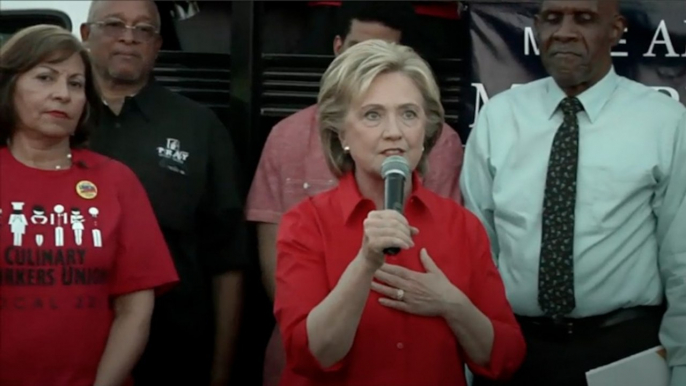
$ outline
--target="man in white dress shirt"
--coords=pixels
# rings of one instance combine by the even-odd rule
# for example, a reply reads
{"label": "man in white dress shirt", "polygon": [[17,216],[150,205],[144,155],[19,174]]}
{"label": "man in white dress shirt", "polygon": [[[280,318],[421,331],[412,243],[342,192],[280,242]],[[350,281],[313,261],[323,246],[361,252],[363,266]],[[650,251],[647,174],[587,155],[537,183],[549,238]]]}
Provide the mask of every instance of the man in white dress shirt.
{"label": "man in white dress shirt", "polygon": [[[610,52],[620,39],[626,23],[616,1],[543,1],[535,23],[543,64],[551,76],[496,95],[483,109],[467,142],[461,184],[465,204],[485,224],[509,298],[527,339],[528,357],[520,370],[507,385],[585,386],[585,372],[660,344],[665,347],[672,375],[671,386],[686,386],[686,141],[686,109],[676,101],[645,86],[615,74]],[[489,381],[477,377],[474,386],[492,385]]]}

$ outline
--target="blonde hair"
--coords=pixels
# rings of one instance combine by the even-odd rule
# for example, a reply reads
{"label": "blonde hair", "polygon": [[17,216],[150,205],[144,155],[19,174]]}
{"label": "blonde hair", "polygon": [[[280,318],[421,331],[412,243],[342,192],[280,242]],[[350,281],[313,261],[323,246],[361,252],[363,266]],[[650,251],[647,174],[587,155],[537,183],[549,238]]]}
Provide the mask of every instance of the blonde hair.
{"label": "blonde hair", "polygon": [[318,99],[318,122],[323,149],[328,167],[337,178],[354,169],[354,162],[348,153],[343,149],[339,136],[342,131],[345,118],[352,102],[366,93],[376,77],[382,74],[399,72],[410,78],[419,90],[423,98],[426,118],[424,146],[424,150],[417,169],[422,175],[427,171],[426,158],[438,139],[444,123],[444,110],[441,103],[440,92],[429,65],[409,47],[380,40],[369,40],[357,44],[347,49],[332,62],[322,77]]}

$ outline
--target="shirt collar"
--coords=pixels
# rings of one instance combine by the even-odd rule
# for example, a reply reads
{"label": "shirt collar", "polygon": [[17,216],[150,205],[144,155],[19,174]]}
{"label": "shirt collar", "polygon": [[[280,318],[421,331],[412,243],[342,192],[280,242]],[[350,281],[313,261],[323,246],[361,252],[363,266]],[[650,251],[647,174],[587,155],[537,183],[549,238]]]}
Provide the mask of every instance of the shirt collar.
{"label": "shirt collar", "polygon": [[[362,196],[358,188],[353,172],[348,172],[339,179],[338,190],[338,197],[341,207],[344,221],[346,224],[353,218],[355,213],[361,208],[365,207],[367,203],[369,207],[373,207],[372,201]],[[428,194],[427,190],[423,185],[419,173],[415,171],[412,175],[412,191],[406,202],[406,207],[418,205],[428,209]]]}
{"label": "shirt collar", "polygon": [[[125,102],[125,106],[130,103],[134,106],[141,112],[143,116],[149,123],[154,116],[154,113],[159,106],[160,99],[156,97],[158,89],[161,86],[151,77],[145,86],[136,94],[126,97]],[[108,104],[103,100],[104,106]]]}
{"label": "shirt collar", "polygon": [[159,111],[160,105],[164,101],[158,97],[161,86],[157,83],[153,77],[151,76],[148,82],[132,99],[143,115],[146,120],[151,121],[155,116],[155,112]]}
{"label": "shirt collar", "polygon": [[[595,121],[603,108],[618,85],[619,78],[612,66],[608,73],[597,83],[587,90],[577,96],[583,107],[591,122]],[[547,84],[547,93],[545,101],[548,118],[552,118],[562,100],[568,96],[565,93],[556,83],[551,77]]]}

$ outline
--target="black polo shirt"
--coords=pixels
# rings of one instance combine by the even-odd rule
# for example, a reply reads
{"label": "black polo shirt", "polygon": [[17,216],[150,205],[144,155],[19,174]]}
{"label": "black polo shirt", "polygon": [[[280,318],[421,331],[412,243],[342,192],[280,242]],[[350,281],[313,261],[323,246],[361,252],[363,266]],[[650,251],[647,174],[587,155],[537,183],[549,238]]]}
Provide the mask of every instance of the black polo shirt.
{"label": "black polo shirt", "polygon": [[[210,109],[165,88],[153,80],[135,96],[127,98],[119,116],[104,106],[100,128],[92,135],[91,149],[123,162],[135,172],[146,190],[176,265],[181,281],[179,285],[156,301],[150,344],[155,345],[155,336],[189,333],[199,338],[197,329],[204,329],[204,338],[211,339],[212,309],[211,284],[213,276],[245,266],[247,257],[244,246],[245,231],[237,172],[238,168],[234,148],[229,133]],[[198,355],[198,353],[183,353],[183,355]]]}

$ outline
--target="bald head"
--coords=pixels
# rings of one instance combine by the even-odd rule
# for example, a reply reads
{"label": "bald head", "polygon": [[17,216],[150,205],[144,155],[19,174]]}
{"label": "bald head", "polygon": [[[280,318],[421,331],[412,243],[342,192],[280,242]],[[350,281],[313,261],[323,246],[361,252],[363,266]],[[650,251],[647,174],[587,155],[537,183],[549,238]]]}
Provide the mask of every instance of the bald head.
{"label": "bald head", "polygon": [[599,7],[599,12],[607,16],[613,17],[621,13],[620,6],[620,0],[604,0],[598,1]]}
{"label": "bald head", "polygon": [[569,95],[577,95],[602,79],[612,66],[611,51],[621,38],[627,22],[620,14],[620,0],[543,0],[535,20],[536,32],[540,45],[542,62],[547,71]]}
{"label": "bald head", "polygon": [[[612,16],[617,15],[621,13],[621,0],[590,0],[589,3],[596,3],[599,14],[600,13]],[[557,2],[554,0],[540,0],[540,8],[544,8],[545,4],[551,2]]]}
{"label": "bald head", "polygon": [[89,12],[88,22],[81,26],[81,38],[89,48],[95,69],[99,79],[108,81],[112,84],[124,85],[134,88],[145,84],[154,66],[154,62],[162,44],[162,39],[159,33],[160,25],[160,15],[154,2],[150,0],[97,0],[92,2]]}
{"label": "bald head", "polygon": [[[111,0],[96,0],[92,1],[89,9],[88,18],[89,23],[95,22],[103,19],[108,16],[108,12],[111,8],[110,5],[117,2],[121,3],[121,1]],[[145,4],[153,18],[152,22],[159,29],[161,25],[161,18],[156,4],[151,0],[126,0],[130,2],[136,1]]]}

